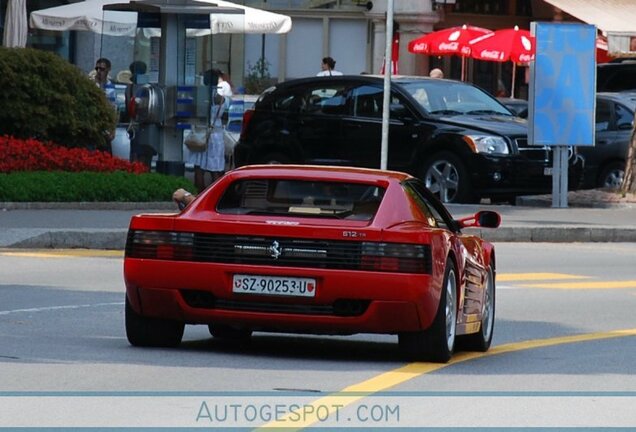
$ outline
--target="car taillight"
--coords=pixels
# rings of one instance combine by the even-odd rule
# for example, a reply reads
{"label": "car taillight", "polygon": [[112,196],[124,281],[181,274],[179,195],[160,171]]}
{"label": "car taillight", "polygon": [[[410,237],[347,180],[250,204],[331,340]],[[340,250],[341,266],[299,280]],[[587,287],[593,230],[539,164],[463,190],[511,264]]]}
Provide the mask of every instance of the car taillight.
{"label": "car taillight", "polygon": [[240,139],[245,139],[246,137],[246,133],[249,123],[252,118],[254,114],[254,110],[246,110],[243,114],[243,118],[240,136]]}
{"label": "car taillight", "polygon": [[364,270],[390,272],[419,273],[431,273],[431,258],[430,247],[426,245],[391,243],[378,243],[362,242],[360,268]]}
{"label": "car taillight", "polygon": [[192,260],[193,256],[194,240],[194,233],[182,233],[158,231],[150,231],[130,230],[128,234],[125,253],[126,257],[152,259],[183,261]]}

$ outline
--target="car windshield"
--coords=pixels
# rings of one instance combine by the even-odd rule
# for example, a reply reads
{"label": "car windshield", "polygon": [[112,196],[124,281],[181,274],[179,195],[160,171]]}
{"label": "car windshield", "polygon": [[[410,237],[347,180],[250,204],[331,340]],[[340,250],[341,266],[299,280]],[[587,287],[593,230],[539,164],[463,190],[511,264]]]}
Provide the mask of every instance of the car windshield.
{"label": "car windshield", "polygon": [[432,115],[473,115],[490,114],[512,116],[510,111],[485,92],[478,88],[464,83],[444,80],[422,80],[403,83],[400,83],[424,109],[428,113]]}
{"label": "car windshield", "polygon": [[316,217],[346,219],[368,221],[374,217],[384,194],[384,190],[376,185],[357,183],[318,181],[311,181],[287,179],[245,179],[236,181],[229,186],[218,203],[217,212],[225,214],[272,215]]}

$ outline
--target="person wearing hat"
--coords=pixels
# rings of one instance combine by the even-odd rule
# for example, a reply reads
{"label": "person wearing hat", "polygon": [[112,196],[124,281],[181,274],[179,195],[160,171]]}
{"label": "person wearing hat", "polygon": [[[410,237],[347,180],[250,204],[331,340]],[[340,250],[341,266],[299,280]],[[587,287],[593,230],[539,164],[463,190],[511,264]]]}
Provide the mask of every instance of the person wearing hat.
{"label": "person wearing hat", "polygon": [[205,173],[207,172],[211,173],[212,183],[222,176],[225,170],[225,152],[224,133],[222,119],[224,111],[229,107],[233,93],[230,84],[225,78],[225,74],[219,69],[210,70],[210,77],[216,77],[216,86],[211,80],[211,95],[210,118],[209,123],[211,130],[209,135],[207,148],[203,151],[190,153],[189,162],[194,165],[194,183],[199,192],[206,188]]}

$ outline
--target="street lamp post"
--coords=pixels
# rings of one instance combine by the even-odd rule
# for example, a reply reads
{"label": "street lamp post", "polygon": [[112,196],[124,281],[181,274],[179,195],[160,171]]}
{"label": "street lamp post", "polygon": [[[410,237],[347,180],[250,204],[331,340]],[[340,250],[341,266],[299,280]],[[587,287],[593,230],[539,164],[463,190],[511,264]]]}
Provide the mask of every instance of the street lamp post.
{"label": "street lamp post", "polygon": [[391,66],[390,62],[392,58],[393,26],[393,0],[387,0],[386,27],[386,36],[384,78],[383,110],[382,125],[381,156],[381,162],[380,166],[382,170],[386,170],[388,163],[388,145],[389,129],[390,107],[391,85]]}

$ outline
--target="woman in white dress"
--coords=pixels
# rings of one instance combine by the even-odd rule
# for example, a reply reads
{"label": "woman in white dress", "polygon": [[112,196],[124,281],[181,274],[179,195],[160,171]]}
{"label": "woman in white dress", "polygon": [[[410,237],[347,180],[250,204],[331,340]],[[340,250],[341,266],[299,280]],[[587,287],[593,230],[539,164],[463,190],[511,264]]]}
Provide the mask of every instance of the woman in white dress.
{"label": "woman in white dress", "polygon": [[218,78],[217,86],[212,88],[212,101],[210,109],[210,124],[212,127],[212,131],[209,136],[207,150],[202,152],[191,152],[189,160],[194,166],[194,181],[195,185],[200,192],[205,188],[205,173],[210,171],[212,178],[212,183],[223,175],[225,168],[225,155],[224,134],[222,120],[223,114],[230,104],[232,95],[232,90],[230,85],[224,78],[223,72],[219,70],[214,70]]}

